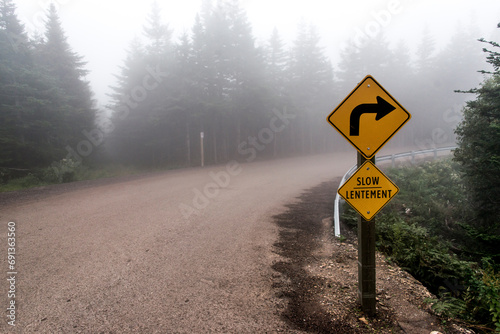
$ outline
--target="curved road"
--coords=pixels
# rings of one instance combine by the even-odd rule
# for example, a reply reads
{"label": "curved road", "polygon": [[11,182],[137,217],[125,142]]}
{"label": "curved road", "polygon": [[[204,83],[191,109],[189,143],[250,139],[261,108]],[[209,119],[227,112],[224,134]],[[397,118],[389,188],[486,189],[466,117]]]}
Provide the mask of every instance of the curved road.
{"label": "curved road", "polygon": [[[277,228],[272,221],[272,216],[284,211],[284,204],[291,202],[304,190],[343,174],[355,161],[355,152],[299,158],[172,171],[133,179],[71,190],[42,197],[12,201],[0,209],[0,263],[5,277],[7,273],[7,237],[8,221],[16,222],[16,327],[8,326],[6,316],[0,323],[0,332],[83,333],[274,333],[279,332],[300,333],[291,329],[280,318],[271,284],[274,273],[270,266],[277,258],[272,246],[277,237]],[[0,287],[2,308],[7,308],[8,281],[4,280]]]}

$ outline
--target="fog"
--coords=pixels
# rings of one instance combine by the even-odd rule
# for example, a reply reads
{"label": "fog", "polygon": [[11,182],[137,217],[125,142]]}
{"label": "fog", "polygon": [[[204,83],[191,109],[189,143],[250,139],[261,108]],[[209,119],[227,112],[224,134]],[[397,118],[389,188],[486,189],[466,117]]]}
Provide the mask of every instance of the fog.
{"label": "fog", "polygon": [[[263,44],[270,36],[275,26],[286,43],[291,44],[297,32],[298,23],[302,20],[313,23],[320,33],[322,45],[333,62],[334,70],[339,59],[339,54],[348,41],[369,38],[379,31],[385,34],[390,44],[395,45],[402,39],[414,53],[423,30],[427,28],[437,41],[437,49],[444,47],[457,28],[464,25],[477,28],[477,37],[493,38],[496,25],[500,20],[500,2],[495,0],[466,1],[440,0],[375,0],[341,1],[327,3],[321,0],[299,1],[275,0],[271,1],[259,0],[243,0],[241,2],[249,17],[257,43]],[[76,52],[84,57],[91,72],[88,77],[100,106],[105,106],[108,102],[109,86],[115,83],[114,75],[118,73],[126,55],[125,51],[133,38],[142,35],[142,30],[152,2],[135,0],[122,1],[102,0],[54,0],[71,45]],[[158,1],[162,9],[162,18],[178,36],[184,32],[190,32],[196,15],[202,7],[202,0],[188,0],[179,2],[169,1]],[[26,26],[27,31],[32,35],[43,32],[45,16],[50,1],[36,0],[15,0],[20,18]],[[362,79],[355,77],[353,83]]]}
{"label": "fog", "polygon": [[[455,127],[459,122],[465,101],[475,97],[470,94],[458,94],[453,91],[473,89],[486,78],[478,70],[488,70],[479,37],[500,42],[500,2],[496,0],[465,1],[403,0],[326,2],[317,0],[303,1],[225,0],[157,1],[158,8],[154,10],[151,3],[135,0],[125,1],[77,0],[26,1],[14,0],[19,18],[31,39],[43,41],[49,3],[54,4],[71,49],[83,58],[98,117],[94,128],[79,130],[81,139],[61,140],[64,154],[80,163],[94,152],[101,151],[123,163],[161,166],[198,164],[202,156],[199,138],[205,136],[205,158],[208,163],[219,163],[232,158],[249,161],[262,156],[281,156],[329,152],[346,148],[345,142],[326,121],[326,117],[367,74],[373,75],[412,115],[412,120],[390,144],[420,149],[453,144]],[[164,31],[166,35],[144,34],[147,26]],[[206,40],[197,40],[197,36],[205,36]],[[151,22],[154,15],[160,22]],[[275,52],[282,60],[275,61]]]}

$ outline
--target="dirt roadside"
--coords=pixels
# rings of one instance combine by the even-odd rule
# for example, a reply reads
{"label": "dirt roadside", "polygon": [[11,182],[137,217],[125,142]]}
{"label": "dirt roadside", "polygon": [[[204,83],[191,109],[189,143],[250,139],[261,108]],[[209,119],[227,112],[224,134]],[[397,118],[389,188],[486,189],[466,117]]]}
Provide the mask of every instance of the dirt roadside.
{"label": "dirt roadside", "polygon": [[273,217],[280,230],[279,239],[274,245],[276,253],[282,257],[281,261],[275,263],[273,268],[276,272],[273,286],[277,295],[282,301],[282,317],[298,329],[314,333],[389,333],[428,334],[435,331],[442,333],[474,333],[449,322],[445,329],[438,318],[432,314],[429,305],[423,300],[432,296],[426,288],[409,274],[397,267],[389,265],[381,254],[377,253],[377,315],[372,318],[364,316],[357,300],[357,244],[355,235],[342,225],[342,234],[348,238],[343,243],[333,236],[331,219],[334,195],[340,180],[334,180],[304,192],[295,203],[288,205],[288,211]]}

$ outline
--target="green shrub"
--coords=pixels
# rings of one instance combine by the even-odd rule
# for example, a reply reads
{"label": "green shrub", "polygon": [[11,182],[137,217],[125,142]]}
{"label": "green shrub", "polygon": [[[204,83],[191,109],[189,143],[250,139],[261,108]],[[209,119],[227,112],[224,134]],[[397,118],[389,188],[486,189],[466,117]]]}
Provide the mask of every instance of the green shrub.
{"label": "green shrub", "polygon": [[421,165],[389,170],[387,173],[391,180],[400,187],[400,192],[391,203],[391,207],[397,206],[396,210],[404,214],[406,220],[428,228],[431,233],[453,237],[457,237],[453,233],[461,229],[456,226],[456,222],[462,220],[467,217],[466,192],[458,170],[459,166],[449,158],[438,162],[427,162]]}
{"label": "green shrub", "polygon": [[349,204],[345,203],[344,203],[342,211],[340,215],[340,218],[342,221],[344,223],[350,228],[355,231],[357,231],[358,218],[357,213]]}
{"label": "green shrub", "polygon": [[431,309],[438,315],[447,318],[463,318],[467,310],[467,306],[465,301],[461,299],[453,297],[451,293],[447,292],[447,293],[441,295],[440,299],[426,299],[426,303],[427,302],[432,304]]}
{"label": "green shrub", "polygon": [[424,227],[407,223],[395,213],[387,213],[379,216],[376,221],[377,233],[377,248],[401,267],[409,272],[416,278],[429,288],[434,293],[438,295],[440,287],[446,287],[447,283],[452,282],[460,282],[467,273],[472,263],[459,260],[456,255],[452,254],[447,243],[442,241],[436,236],[431,236],[428,230]]}
{"label": "green shrub", "polygon": [[9,181],[1,185],[0,189],[4,192],[9,191],[14,191],[18,190],[46,185],[47,183],[42,180],[34,173],[30,173],[23,177],[17,178]]}
{"label": "green shrub", "polygon": [[468,310],[472,316],[472,318],[479,319],[495,329],[500,334],[500,272],[494,270],[494,266],[488,261],[482,266],[486,269],[480,270],[475,274],[471,276],[469,282],[469,286],[464,298],[469,306]]}

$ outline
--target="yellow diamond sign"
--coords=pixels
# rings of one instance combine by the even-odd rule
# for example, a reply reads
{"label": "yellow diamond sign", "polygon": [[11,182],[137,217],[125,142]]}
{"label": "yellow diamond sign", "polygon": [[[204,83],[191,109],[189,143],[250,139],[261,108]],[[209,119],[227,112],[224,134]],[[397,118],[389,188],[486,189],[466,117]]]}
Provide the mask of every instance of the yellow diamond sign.
{"label": "yellow diamond sign", "polygon": [[399,192],[399,188],[381,171],[370,161],[366,161],[338,190],[338,194],[356,210],[365,220],[369,221]]}
{"label": "yellow diamond sign", "polygon": [[372,77],[368,74],[358,85],[340,104],[328,117],[327,121],[335,128],[364,156],[370,160],[375,154],[411,117],[411,115]]}

